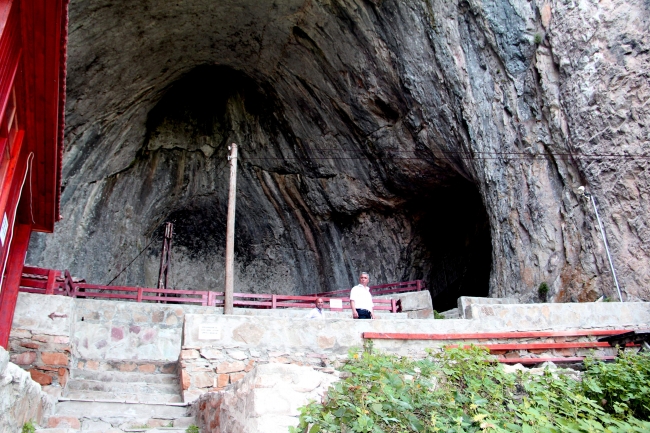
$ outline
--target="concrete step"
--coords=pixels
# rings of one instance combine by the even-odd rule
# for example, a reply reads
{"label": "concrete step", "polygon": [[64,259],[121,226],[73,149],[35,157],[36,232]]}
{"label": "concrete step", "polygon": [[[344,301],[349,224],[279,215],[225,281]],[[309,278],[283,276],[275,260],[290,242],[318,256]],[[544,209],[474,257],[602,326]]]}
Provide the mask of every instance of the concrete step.
{"label": "concrete step", "polygon": [[80,430],[68,428],[38,428],[34,431],[37,433],[133,433],[137,432],[156,433],[186,433],[186,427],[162,427],[154,428],[150,427],[140,428],[125,428],[123,429],[110,426],[105,429],[93,430],[84,429]]}
{"label": "concrete step", "polygon": [[62,399],[90,401],[104,401],[130,403],[162,404],[167,403],[182,403],[182,396],[178,394],[153,394],[139,393],[117,392],[86,391],[81,390],[76,391],[67,391]]}
{"label": "concrete step", "polygon": [[192,423],[192,417],[187,417],[188,406],[182,403],[178,404],[159,404],[83,401],[68,401],[64,400],[58,402],[50,419],[60,419],[64,421],[68,419],[77,419],[81,424],[82,430],[90,432],[114,431],[110,429],[118,428],[123,431],[127,429],[148,427],[150,432],[152,427],[159,428],[171,424],[180,429]]}
{"label": "concrete step", "polygon": [[178,384],[178,376],[174,374],[163,374],[159,373],[153,374],[134,372],[104,371],[83,370],[79,369],[72,369],[70,372],[70,379],[80,379],[93,380],[105,382],[118,382],[141,383],[141,382],[153,384]]}
{"label": "concrete step", "polygon": [[458,308],[454,308],[440,313],[441,314],[446,318],[444,319],[461,319],[459,310]]}
{"label": "concrete step", "polygon": [[[110,419],[86,418],[79,418],[69,415],[54,415],[45,423],[51,426],[48,428],[37,428],[36,432],[45,433],[75,433],[79,432],[88,433],[122,433],[135,432],[160,433],[165,432],[169,433],[180,432],[184,433],[189,426],[196,423],[195,417],[180,417],[170,420],[155,418],[147,418],[127,419],[114,417]],[[74,423],[79,429],[69,426]]]}
{"label": "concrete step", "polygon": [[154,384],[143,382],[110,382],[94,380],[78,379],[69,379],[66,386],[63,396],[69,396],[67,392],[74,391],[87,391],[110,392],[134,394],[169,394],[180,395],[180,386],[178,383],[164,384]]}
{"label": "concrete step", "polygon": [[36,428],[35,431],[37,433],[76,433],[80,432],[80,430],[67,428]]}

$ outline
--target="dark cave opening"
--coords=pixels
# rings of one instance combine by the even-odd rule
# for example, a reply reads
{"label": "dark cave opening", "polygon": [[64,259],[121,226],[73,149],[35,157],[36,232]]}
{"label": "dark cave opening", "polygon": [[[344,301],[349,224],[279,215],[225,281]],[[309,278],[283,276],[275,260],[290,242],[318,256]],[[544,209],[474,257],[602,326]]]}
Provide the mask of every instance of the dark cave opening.
{"label": "dark cave opening", "polygon": [[414,210],[417,215],[417,226],[423,241],[426,252],[422,260],[427,262],[428,271],[424,272],[424,277],[432,298],[434,309],[440,312],[457,307],[458,296],[472,296],[487,297],[489,293],[489,281],[492,263],[492,251],[490,226],[487,214],[480,195],[475,186],[469,182],[462,180],[440,189],[419,201]]}

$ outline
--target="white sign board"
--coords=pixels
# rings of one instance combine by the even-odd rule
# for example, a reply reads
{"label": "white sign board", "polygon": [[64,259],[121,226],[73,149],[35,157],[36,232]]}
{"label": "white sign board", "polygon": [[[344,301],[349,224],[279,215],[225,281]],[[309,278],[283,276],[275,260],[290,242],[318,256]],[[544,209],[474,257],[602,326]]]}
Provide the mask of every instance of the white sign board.
{"label": "white sign board", "polygon": [[343,308],[342,301],[341,299],[330,299],[330,309],[341,309]]}
{"label": "white sign board", "polygon": [[0,241],[2,244],[4,246],[8,229],[8,221],[6,213],[4,213],[4,214],[0,228]]}
{"label": "white sign board", "polygon": [[199,326],[199,331],[198,340],[210,340],[221,339],[221,329],[218,325],[214,324],[203,324]]}

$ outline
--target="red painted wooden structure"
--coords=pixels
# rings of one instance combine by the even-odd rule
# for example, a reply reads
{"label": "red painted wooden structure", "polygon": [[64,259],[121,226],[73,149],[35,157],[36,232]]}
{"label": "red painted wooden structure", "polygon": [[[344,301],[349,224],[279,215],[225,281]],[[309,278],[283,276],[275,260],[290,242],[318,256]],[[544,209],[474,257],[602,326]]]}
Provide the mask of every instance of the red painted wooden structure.
{"label": "red painted wooden structure", "polygon": [[[36,293],[77,297],[142,302],[157,302],[181,304],[196,304],[204,306],[224,306],[224,293],[211,291],[166,289],[117,286],[104,286],[74,281],[67,270],[62,273],[60,271],[26,266],[23,270],[20,286],[20,292]],[[234,293],[233,303],[235,307],[251,308],[314,308],[315,295],[303,296],[268,294]],[[394,299],[374,299],[375,310],[382,310],[397,313],[400,309],[399,301]],[[332,309],[332,311],[350,310],[349,298],[333,298],[342,302],[342,309]],[[332,298],[322,297],[327,302]],[[327,303],[325,309],[330,309]]]}
{"label": "red painted wooden structure", "polygon": [[[409,292],[420,291],[426,289],[425,284],[423,280],[415,280],[413,281],[391,283],[379,285],[369,286],[370,293],[374,296],[377,296],[387,294],[393,294],[403,292]],[[349,294],[351,289],[344,289],[335,291],[317,293],[313,296],[326,297],[344,297]]]}
{"label": "red painted wooden structure", "polygon": [[68,0],[0,0],[0,268],[0,346],[7,347],[26,251],[32,231],[52,232],[59,216],[65,92],[65,77]]}
{"label": "red painted wooden structure", "polygon": [[[555,341],[556,338],[575,338],[605,336],[610,336],[628,333],[630,330],[576,330],[572,331],[542,331],[487,333],[461,333],[439,334],[389,333],[363,332],[363,339],[425,340],[452,341],[477,340],[504,340],[542,338],[550,338],[554,341],[535,342],[499,343],[473,343],[474,345],[487,348],[492,354],[503,355],[509,351],[518,350],[534,351],[538,350],[573,349],[586,349],[612,347],[608,342],[586,341]],[[542,357],[501,357],[496,360],[502,363],[536,364],[546,362],[581,362],[586,357],[580,356]],[[614,359],[615,356],[601,356],[597,359],[608,360]],[[454,344],[445,347],[470,347],[466,345]],[[625,347],[635,347],[639,344],[629,344]]]}

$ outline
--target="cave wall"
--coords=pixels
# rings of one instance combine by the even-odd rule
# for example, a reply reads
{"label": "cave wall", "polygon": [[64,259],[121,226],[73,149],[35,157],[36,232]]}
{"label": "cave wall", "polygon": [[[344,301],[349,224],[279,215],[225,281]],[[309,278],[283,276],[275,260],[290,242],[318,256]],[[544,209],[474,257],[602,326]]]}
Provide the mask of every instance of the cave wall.
{"label": "cave wall", "polygon": [[596,196],[626,298],[649,300],[646,157],[623,158],[606,155],[640,155],[648,143],[648,3],[643,1],[388,1],[193,1],[177,2],[71,1],[62,218],[53,234],[33,236],[27,263],[69,270],[93,282],[106,283],[142,250],[146,251],[114,283],[155,286],[163,222],[176,223],[172,284],[177,287],[222,289],[228,143],[239,143],[235,291],[309,293],[352,286],[359,271],[370,271],[374,283],[424,277],[434,294],[453,299],[454,293],[517,296],[524,301],[535,301],[538,284],[548,282],[552,301],[585,301],[615,293],[592,208],[575,190],[583,184]]}

